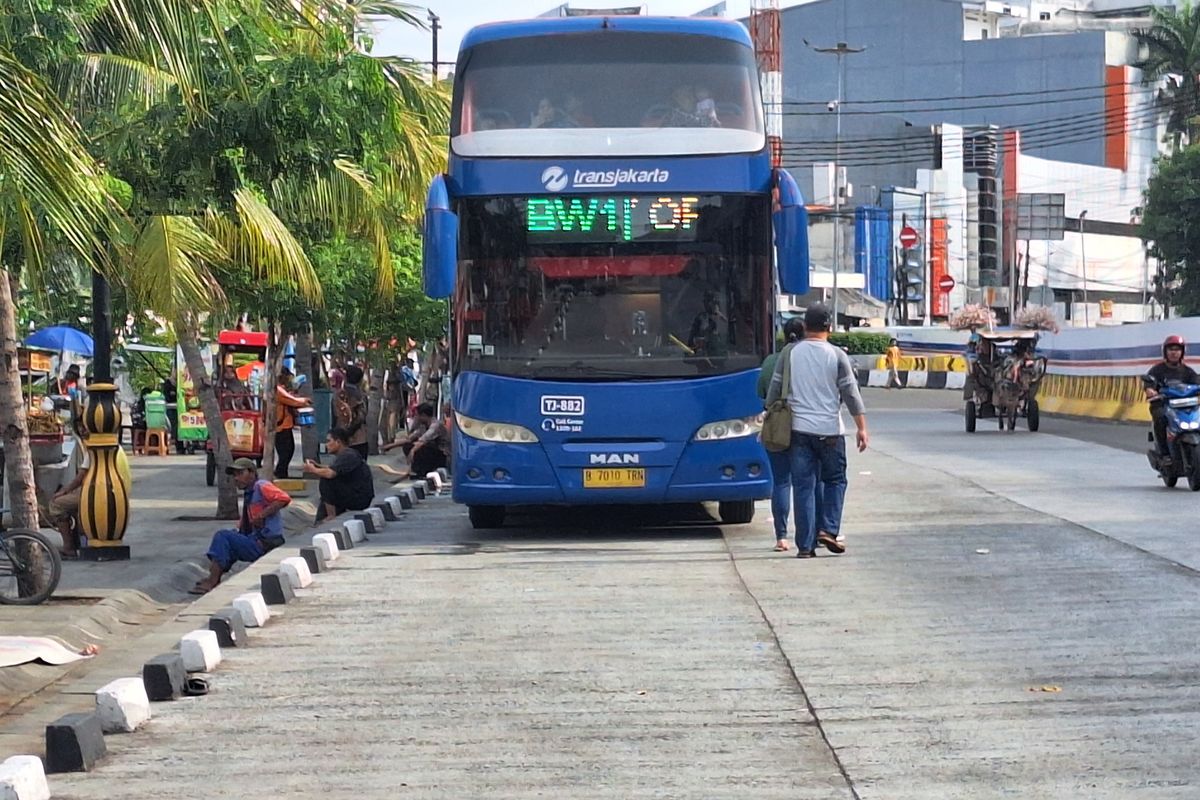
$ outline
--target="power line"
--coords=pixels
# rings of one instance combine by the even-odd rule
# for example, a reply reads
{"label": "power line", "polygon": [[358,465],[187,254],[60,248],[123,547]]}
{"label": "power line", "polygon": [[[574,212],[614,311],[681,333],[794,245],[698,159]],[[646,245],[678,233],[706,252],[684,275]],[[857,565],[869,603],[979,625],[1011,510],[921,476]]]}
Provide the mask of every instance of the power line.
{"label": "power line", "polygon": [[[937,113],[952,113],[970,110],[1004,109],[1035,106],[1044,106],[1051,103],[1058,105],[1066,103],[1079,103],[1107,99],[1107,95],[1092,95],[1073,98],[1046,99],[1034,101],[1020,101],[938,107],[861,110],[842,110],[843,116],[898,116]],[[808,111],[786,110],[780,112],[785,116],[827,116],[831,113],[826,102],[823,109]],[[1147,87],[1140,91],[1134,90],[1123,93],[1121,97],[1142,96],[1153,90]],[[842,105],[847,105],[850,101],[844,101]],[[784,106],[790,105],[785,101]]]}
{"label": "power line", "polygon": [[[883,98],[849,101],[844,101],[858,105],[875,104],[888,104],[912,102],[933,102],[957,100],[972,100],[982,98],[1002,98],[1067,93],[1081,91],[1091,91],[1120,86],[1150,86],[1142,81],[1127,81],[1125,82],[1110,82],[1088,86],[1055,89],[1020,91],[997,93],[962,95],[936,96],[909,98]],[[825,101],[785,101],[785,103],[825,105]]]}
{"label": "power line", "polygon": [[[1102,121],[1109,124],[1128,119],[1152,116],[1158,118],[1164,116],[1163,110],[1155,106],[1147,105],[1140,108],[1102,111],[1098,120],[1089,116],[1071,115],[1050,118],[1025,125],[995,126],[994,130],[997,134],[1015,130],[1026,136],[1048,131],[1060,131],[1095,126]],[[867,152],[880,147],[888,150],[891,146],[915,143],[924,143],[935,134],[922,128],[920,135],[906,136],[866,137],[841,140],[842,148],[848,145]],[[806,149],[832,149],[837,142],[827,139],[813,139],[785,145],[785,150]],[[965,130],[962,134],[964,139],[979,135]]]}
{"label": "power line", "polygon": [[[1161,123],[1160,115],[1155,114],[1133,122],[1145,122],[1141,125],[1130,125],[1124,119],[1118,127],[1107,121],[1095,122],[1085,126],[1065,126],[1059,129],[1045,130],[1021,137],[1021,146],[1047,149],[1058,146],[1087,142],[1119,133],[1131,133],[1158,128]],[[914,142],[912,147],[885,147],[876,150],[864,149],[859,156],[852,155],[841,160],[838,165],[848,167],[878,166],[926,162],[931,163],[939,152],[934,141],[924,142]],[[802,145],[788,145],[783,148],[785,153],[805,156],[797,162],[803,165],[829,160],[820,153],[812,154]],[[940,150],[942,157],[957,157],[964,154],[967,147],[965,143]],[[997,150],[1008,150],[1003,143],[997,143]]]}

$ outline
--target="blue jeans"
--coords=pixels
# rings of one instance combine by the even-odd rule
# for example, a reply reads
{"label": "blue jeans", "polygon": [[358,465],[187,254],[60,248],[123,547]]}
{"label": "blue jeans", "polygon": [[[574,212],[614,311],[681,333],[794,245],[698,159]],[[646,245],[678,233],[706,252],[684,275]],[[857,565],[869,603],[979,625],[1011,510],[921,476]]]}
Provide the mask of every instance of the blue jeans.
{"label": "blue jeans", "polygon": [[771,501],[771,509],[774,523],[775,539],[782,540],[788,538],[787,530],[792,498],[790,449],[780,452],[766,451],[773,479]]}
{"label": "blue jeans", "polygon": [[278,546],[278,542],[272,542],[258,536],[245,534],[233,529],[226,529],[215,532],[206,556],[219,565],[226,573],[237,561],[252,562],[257,560],[273,547]]}
{"label": "blue jeans", "polygon": [[847,482],[846,473],[846,448],[844,435],[822,437],[793,431],[791,445],[788,452],[795,513],[796,543],[799,550],[815,550],[818,530],[836,536],[839,531]]}

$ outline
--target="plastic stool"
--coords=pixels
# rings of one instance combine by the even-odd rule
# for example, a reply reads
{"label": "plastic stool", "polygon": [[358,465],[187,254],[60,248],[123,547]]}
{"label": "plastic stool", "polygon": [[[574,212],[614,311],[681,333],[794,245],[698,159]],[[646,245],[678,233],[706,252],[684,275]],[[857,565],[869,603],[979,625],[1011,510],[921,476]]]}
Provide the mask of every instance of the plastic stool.
{"label": "plastic stool", "polygon": [[[168,435],[165,429],[159,428],[150,428],[145,431],[141,451],[143,455],[148,455],[153,448],[157,447],[157,455],[162,456],[168,456]],[[156,445],[151,442],[154,440],[158,441]]]}

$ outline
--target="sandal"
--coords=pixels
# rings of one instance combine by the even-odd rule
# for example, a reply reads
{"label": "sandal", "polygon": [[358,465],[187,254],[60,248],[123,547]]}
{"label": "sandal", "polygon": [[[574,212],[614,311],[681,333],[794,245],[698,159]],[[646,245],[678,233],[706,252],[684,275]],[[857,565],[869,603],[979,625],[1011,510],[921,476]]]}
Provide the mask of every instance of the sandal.
{"label": "sandal", "polygon": [[212,588],[207,588],[198,581],[192,588],[188,590],[188,594],[193,595],[204,595],[212,591]]}
{"label": "sandal", "polygon": [[777,552],[785,552],[789,550],[789,546],[786,540],[778,540],[773,549]]}
{"label": "sandal", "polygon": [[184,694],[188,696],[203,696],[209,693],[210,687],[207,679],[200,677],[191,677],[186,680],[184,687]]}

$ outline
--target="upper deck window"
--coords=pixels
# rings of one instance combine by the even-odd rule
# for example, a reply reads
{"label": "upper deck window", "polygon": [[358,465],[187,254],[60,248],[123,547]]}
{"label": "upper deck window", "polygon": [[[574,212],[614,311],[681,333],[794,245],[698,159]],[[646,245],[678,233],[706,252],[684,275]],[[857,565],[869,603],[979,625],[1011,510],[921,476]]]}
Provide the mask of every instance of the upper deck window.
{"label": "upper deck window", "polygon": [[750,49],[733,41],[694,35],[607,31],[512,39],[483,43],[461,56],[458,66],[452,134],[453,151],[465,156],[659,155],[759,151],[765,143],[755,60]]}

